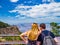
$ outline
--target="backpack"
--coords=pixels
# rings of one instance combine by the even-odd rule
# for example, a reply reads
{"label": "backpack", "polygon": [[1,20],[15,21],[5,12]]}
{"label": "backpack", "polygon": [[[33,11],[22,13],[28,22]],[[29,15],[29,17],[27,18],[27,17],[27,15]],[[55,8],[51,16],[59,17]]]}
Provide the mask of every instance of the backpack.
{"label": "backpack", "polygon": [[44,38],[43,41],[43,45],[56,45],[56,43],[54,39],[48,34],[48,36],[46,36],[43,34]]}

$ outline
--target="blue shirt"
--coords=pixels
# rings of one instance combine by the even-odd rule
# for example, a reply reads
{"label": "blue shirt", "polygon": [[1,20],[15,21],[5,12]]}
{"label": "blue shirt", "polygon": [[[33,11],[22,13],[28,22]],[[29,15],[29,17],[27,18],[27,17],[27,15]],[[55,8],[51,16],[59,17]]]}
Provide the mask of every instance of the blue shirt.
{"label": "blue shirt", "polygon": [[46,30],[42,31],[42,32],[38,37],[37,41],[41,42],[41,45],[42,45],[44,37],[42,34],[44,34],[46,36],[50,35],[52,38],[55,38],[55,35],[51,32],[47,30]]}

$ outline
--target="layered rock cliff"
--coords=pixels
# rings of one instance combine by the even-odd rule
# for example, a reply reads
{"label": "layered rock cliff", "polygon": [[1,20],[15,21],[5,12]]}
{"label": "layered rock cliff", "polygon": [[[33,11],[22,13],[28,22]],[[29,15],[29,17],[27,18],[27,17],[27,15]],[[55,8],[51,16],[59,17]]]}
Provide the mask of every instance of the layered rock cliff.
{"label": "layered rock cliff", "polygon": [[9,26],[11,27],[1,28],[0,29],[0,34],[20,34],[20,32],[17,26]]}

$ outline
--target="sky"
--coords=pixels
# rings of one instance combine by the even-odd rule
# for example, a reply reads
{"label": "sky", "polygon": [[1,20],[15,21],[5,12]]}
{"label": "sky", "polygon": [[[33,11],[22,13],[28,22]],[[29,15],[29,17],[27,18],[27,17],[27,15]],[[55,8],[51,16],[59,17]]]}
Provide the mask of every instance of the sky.
{"label": "sky", "polygon": [[34,23],[32,22],[41,23],[49,23],[53,22],[60,23],[60,0],[0,0],[0,21],[2,21],[9,24],[13,24],[26,23]]}

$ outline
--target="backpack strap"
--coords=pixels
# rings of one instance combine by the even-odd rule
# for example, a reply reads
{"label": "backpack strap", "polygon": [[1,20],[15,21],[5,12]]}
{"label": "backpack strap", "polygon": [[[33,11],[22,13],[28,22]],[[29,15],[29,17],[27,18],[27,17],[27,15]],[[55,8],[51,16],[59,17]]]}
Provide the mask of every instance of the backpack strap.
{"label": "backpack strap", "polygon": [[48,36],[50,36],[50,30],[48,33]]}
{"label": "backpack strap", "polygon": [[[42,34],[42,38],[46,36],[43,32]],[[47,35],[48,36],[50,36],[50,30]]]}
{"label": "backpack strap", "polygon": [[43,38],[41,39],[44,39],[45,35],[43,32],[41,37]]}
{"label": "backpack strap", "polygon": [[45,34],[43,32],[42,35],[43,36],[45,37]]}

